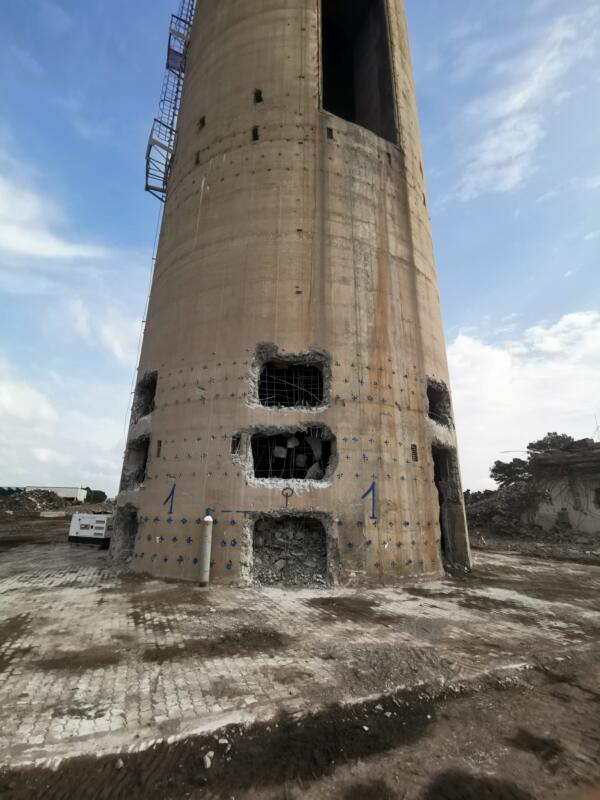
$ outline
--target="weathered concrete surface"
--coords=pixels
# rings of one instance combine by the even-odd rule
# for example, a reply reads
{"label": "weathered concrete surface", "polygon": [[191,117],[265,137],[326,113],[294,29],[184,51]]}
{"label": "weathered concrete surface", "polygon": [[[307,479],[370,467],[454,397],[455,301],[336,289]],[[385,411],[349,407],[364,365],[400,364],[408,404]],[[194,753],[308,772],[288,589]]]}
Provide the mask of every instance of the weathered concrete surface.
{"label": "weathered concrete surface", "polygon": [[0,567],[0,763],[16,764],[148,747],[154,741],[214,730],[232,722],[267,721],[282,712],[302,715],[338,703],[356,702],[400,689],[408,691],[426,685],[429,692],[472,684],[490,675],[507,676],[540,662],[562,660],[597,651],[600,626],[600,568],[482,554],[470,581],[451,579],[399,589],[360,590],[344,589],[303,590],[210,588],[207,592],[188,585],[146,580],[114,569],[106,553],[57,543],[6,549]]}
{"label": "weathered concrete surface", "polygon": [[[456,449],[455,431],[428,418],[427,377],[448,385],[448,373],[428,215],[409,47],[402,0],[389,0],[389,29],[398,138],[396,145],[320,109],[320,17],[318,0],[264,0],[256,5],[243,0],[205,0],[199,4],[190,45],[179,126],[179,136],[169,184],[138,377],[158,373],[154,410],[132,423],[129,442],[151,436],[145,483],[120,495],[119,504],[132,503],[139,509],[140,531],[133,562],[134,570],[194,581],[198,572],[198,524],[209,507],[218,519],[213,551],[213,581],[232,583],[252,574],[252,548],[239,546],[250,538],[249,515],[285,509],[329,514],[334,523],[338,583],[386,583],[417,575],[439,576],[442,572],[438,498],[431,450],[433,441]],[[338,465],[329,479],[319,482],[255,481],[231,453],[232,440],[241,431],[298,425],[327,424],[337,438]],[[258,403],[256,354],[271,348],[283,355],[315,352],[328,357],[328,406],[317,410],[277,410]],[[470,558],[459,482],[453,494],[460,499],[450,518],[462,565],[468,566]],[[376,483],[375,520],[370,496],[362,497]],[[288,484],[295,494],[285,500],[281,493]],[[262,90],[263,103],[254,103],[254,90]]]}

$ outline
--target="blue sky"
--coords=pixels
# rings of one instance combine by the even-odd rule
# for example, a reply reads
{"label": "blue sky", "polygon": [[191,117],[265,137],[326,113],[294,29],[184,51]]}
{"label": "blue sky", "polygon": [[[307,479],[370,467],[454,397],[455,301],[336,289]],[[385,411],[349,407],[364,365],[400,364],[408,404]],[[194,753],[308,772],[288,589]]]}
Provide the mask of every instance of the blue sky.
{"label": "blue sky", "polygon": [[[421,120],[429,198],[449,352],[465,485],[475,489],[487,484],[487,467],[505,450],[522,450],[530,440],[554,429],[580,436],[594,435],[600,413],[600,36],[600,6],[593,0],[406,0]],[[176,0],[85,0],[3,0],[0,56],[0,484],[90,484],[114,492],[118,478],[130,389],[151,267],[150,262],[160,203],[143,192],[143,155],[162,80],[168,19]]]}

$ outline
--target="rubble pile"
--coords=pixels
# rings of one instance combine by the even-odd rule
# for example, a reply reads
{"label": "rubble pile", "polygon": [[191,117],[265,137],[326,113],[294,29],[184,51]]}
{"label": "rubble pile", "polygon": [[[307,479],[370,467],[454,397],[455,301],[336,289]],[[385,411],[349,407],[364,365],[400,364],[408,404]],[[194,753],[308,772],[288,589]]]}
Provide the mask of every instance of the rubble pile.
{"label": "rubble pile", "polygon": [[27,492],[23,489],[0,488],[0,513],[8,514],[31,515],[39,515],[40,512],[47,511],[56,511],[63,510],[67,504],[64,499],[60,498],[56,493],[44,490],[38,490]]}
{"label": "rubble pile", "polygon": [[323,586],[327,584],[327,555],[326,536],[322,523],[317,519],[309,519],[290,516],[285,517],[262,518],[257,521],[254,530],[254,578],[256,582],[265,585],[298,586]]}

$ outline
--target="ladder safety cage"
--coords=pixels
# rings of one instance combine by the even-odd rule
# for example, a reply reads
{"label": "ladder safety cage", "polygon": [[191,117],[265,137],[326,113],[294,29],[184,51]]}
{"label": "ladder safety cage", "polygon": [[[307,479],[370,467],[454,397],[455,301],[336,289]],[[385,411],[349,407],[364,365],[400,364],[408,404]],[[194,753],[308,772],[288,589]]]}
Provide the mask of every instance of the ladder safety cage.
{"label": "ladder safety cage", "polygon": [[166,194],[171,163],[175,149],[177,120],[179,113],[189,35],[195,12],[196,0],[181,0],[179,13],[171,17],[166,65],[166,72],[161,91],[158,115],[153,121],[146,152],[146,171],[145,190],[164,202]]}

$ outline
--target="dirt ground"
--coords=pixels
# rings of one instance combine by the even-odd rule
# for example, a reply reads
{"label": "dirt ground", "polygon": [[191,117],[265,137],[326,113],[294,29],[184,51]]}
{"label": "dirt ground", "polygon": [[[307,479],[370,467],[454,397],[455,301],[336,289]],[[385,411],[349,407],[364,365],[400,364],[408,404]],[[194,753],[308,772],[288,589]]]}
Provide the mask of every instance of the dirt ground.
{"label": "dirt ground", "polygon": [[[19,720],[28,711],[79,727],[51,728],[44,748],[60,747],[87,754],[38,765],[0,769],[0,798],[8,800],[81,800],[213,798],[222,800],[530,800],[598,800],[600,796],[600,570],[594,566],[479,554],[473,575],[372,593],[349,590],[239,592],[217,588],[206,594],[185,586],[111,573],[106,554],[66,546],[64,521],[49,520],[16,533],[0,530],[0,722],[4,735],[11,724],[19,737]],[[221,719],[206,699],[213,696],[225,710],[254,702],[244,723],[205,725],[206,733],[169,737],[175,721],[142,747],[100,747],[102,731],[96,724],[125,713],[124,727],[114,729],[126,744],[141,735],[130,705],[164,691],[171,674],[176,677],[174,716],[185,716],[200,683],[202,704],[194,713],[206,719]],[[139,684],[123,683],[120,696],[111,692],[132,672],[141,676]],[[68,633],[77,641],[90,637],[78,650],[69,643]],[[53,634],[66,608],[71,614]],[[47,644],[59,633],[61,646]]]}

